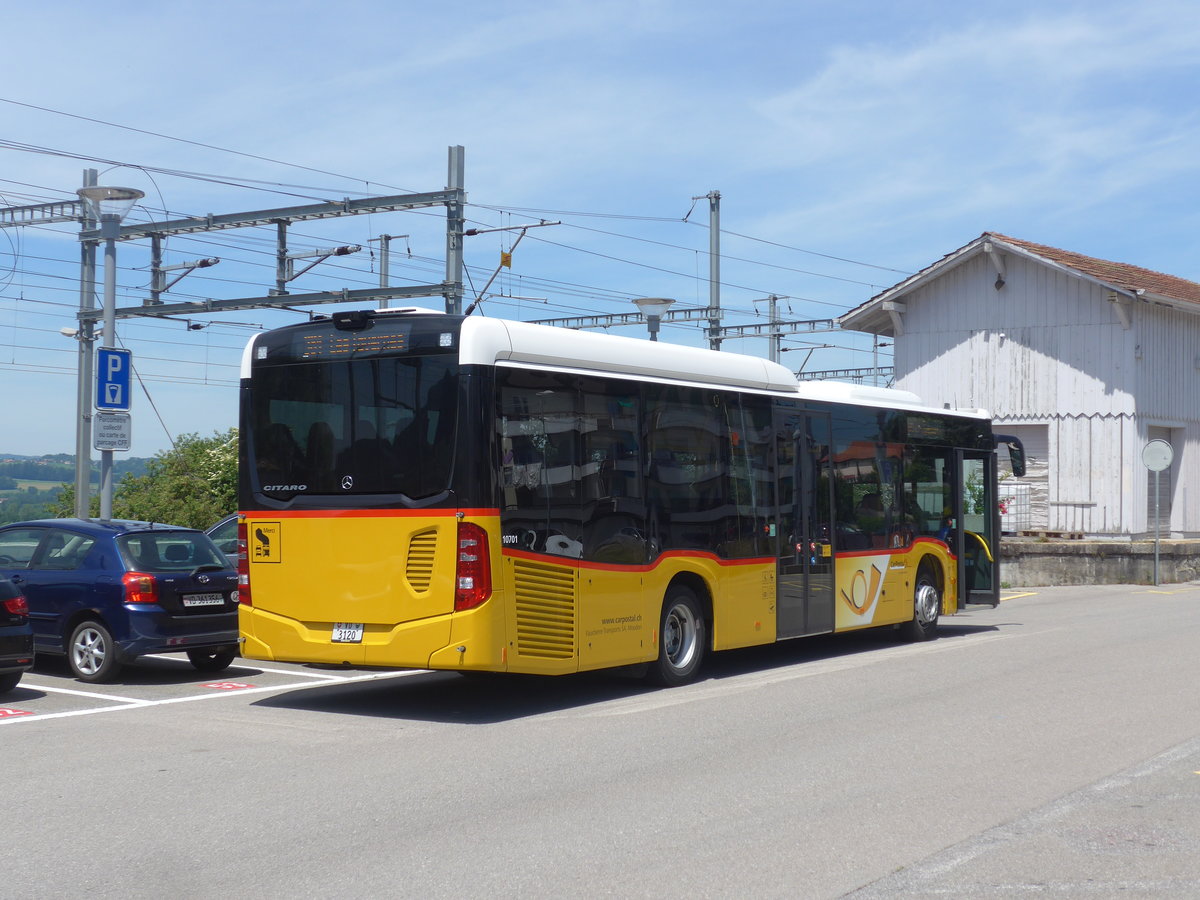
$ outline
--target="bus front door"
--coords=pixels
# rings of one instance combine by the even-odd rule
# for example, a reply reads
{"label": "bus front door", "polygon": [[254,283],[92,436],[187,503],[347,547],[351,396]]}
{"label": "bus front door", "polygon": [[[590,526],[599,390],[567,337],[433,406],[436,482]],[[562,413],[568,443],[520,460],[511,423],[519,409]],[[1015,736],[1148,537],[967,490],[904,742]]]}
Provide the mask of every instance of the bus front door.
{"label": "bus front door", "polygon": [[780,410],[776,436],[779,495],[777,595],[777,638],[785,638],[832,632],[834,626],[834,568],[832,483],[830,476],[830,416],[787,409]]}
{"label": "bus front door", "polygon": [[956,499],[954,549],[957,556],[961,603],[995,606],[999,605],[999,552],[1000,518],[997,490],[996,454],[992,452],[959,450],[957,454],[959,491]]}

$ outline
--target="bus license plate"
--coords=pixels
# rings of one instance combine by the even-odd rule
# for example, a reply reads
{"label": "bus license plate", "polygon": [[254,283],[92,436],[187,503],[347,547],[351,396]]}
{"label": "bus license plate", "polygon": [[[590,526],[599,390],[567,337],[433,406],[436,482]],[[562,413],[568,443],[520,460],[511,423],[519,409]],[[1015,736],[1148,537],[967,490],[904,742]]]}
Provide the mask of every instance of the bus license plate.
{"label": "bus license plate", "polygon": [[188,594],[182,596],[182,602],[184,607],[216,606],[225,604],[225,595],[221,593],[200,593],[198,594]]}
{"label": "bus license plate", "polygon": [[332,642],[339,643],[361,643],[363,637],[364,627],[363,623],[334,623],[332,634]]}

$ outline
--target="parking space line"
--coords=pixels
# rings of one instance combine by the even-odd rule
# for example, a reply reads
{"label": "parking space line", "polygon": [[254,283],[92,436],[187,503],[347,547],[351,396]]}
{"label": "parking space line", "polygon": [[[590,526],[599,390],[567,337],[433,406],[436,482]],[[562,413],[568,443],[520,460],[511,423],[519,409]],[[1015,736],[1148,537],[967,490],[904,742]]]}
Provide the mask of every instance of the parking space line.
{"label": "parking space line", "polygon": [[1002,602],[1025,597],[1036,595],[1037,591],[1024,591],[1026,592],[1012,593],[1008,593],[1002,594],[1000,598]]}
{"label": "parking space line", "polygon": [[307,677],[308,678],[323,679],[333,681],[343,680],[347,677],[330,671],[298,671],[273,669],[246,664],[245,667],[254,669],[265,673]]}
{"label": "parking space line", "polygon": [[145,705],[152,702],[138,698],[129,698],[87,691],[54,687],[28,682],[28,679],[22,679],[21,687],[31,687],[37,690],[48,692],[97,699],[107,700],[134,705]]}
{"label": "parking space line", "polygon": [[[240,657],[230,666],[234,668],[248,668],[265,673],[339,681],[347,676],[339,675],[337,671],[354,671],[349,669],[343,670],[300,671],[292,670],[282,670],[263,667],[255,664],[256,660]],[[178,656],[173,654],[149,654],[144,658],[149,658],[178,661]]]}
{"label": "parking space line", "polygon": [[[355,676],[337,676],[319,683],[310,681],[287,684],[245,688],[232,691],[216,691],[199,694],[156,700],[113,698],[122,701],[118,705],[82,710],[74,710],[55,713],[36,713],[5,719],[0,727],[18,722],[32,722],[141,708],[145,708],[212,699],[216,698],[241,696],[295,689],[307,689],[329,684],[362,682],[427,673],[426,670],[403,670],[372,673]],[[32,686],[36,690],[44,690],[65,693],[77,693],[82,696],[98,697],[105,696],[61,689]]]}

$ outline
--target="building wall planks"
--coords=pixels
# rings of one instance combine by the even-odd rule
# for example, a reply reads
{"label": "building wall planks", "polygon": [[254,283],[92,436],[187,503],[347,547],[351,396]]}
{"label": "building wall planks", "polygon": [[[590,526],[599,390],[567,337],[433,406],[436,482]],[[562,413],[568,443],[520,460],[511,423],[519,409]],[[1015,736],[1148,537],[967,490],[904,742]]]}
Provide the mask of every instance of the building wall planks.
{"label": "building wall planks", "polygon": [[1152,526],[1147,517],[1148,486],[1141,453],[1152,427],[1169,429],[1176,455],[1172,471],[1171,533],[1178,538],[1200,534],[1200,509],[1193,509],[1200,486],[1200,307],[1194,313],[1143,300],[1123,304],[1130,323],[1126,327],[1110,289],[1077,274],[1021,255],[1005,254],[1006,283],[997,291],[995,270],[985,255],[977,253],[905,294],[904,333],[895,341],[895,384],[934,404],[988,409],[999,424],[1044,425],[1049,429],[1044,479],[1036,467],[1029,474],[1032,528],[1095,535],[1145,535]]}

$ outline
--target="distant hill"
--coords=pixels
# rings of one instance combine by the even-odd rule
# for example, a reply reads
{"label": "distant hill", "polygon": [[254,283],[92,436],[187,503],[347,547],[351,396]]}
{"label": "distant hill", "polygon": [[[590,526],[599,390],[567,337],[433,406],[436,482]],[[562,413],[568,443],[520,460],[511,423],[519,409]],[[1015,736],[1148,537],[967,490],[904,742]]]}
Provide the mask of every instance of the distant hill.
{"label": "distant hill", "polygon": [[[51,508],[60,494],[62,484],[75,485],[75,457],[71,454],[54,454],[39,456],[0,454],[0,525],[51,516]],[[114,482],[118,482],[127,474],[144,475],[149,458],[134,458],[114,459]],[[92,483],[99,484],[99,462],[93,459],[91,477]]]}
{"label": "distant hill", "polygon": [[[31,480],[75,483],[75,458],[73,454],[51,454],[39,456],[30,456],[0,453],[0,489],[4,489],[7,480]],[[114,481],[119,481],[125,474],[144,475],[149,458],[131,457],[114,458],[113,469]],[[91,466],[92,475],[91,481],[99,483],[99,460],[93,460]]]}

